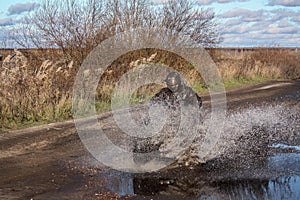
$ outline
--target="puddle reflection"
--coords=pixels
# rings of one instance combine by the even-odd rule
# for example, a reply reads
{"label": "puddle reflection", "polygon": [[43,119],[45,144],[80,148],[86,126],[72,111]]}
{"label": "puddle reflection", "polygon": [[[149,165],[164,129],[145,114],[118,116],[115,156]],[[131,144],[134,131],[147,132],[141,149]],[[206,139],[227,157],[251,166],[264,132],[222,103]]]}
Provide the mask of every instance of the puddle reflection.
{"label": "puddle reflection", "polygon": [[[296,200],[300,199],[300,152],[296,153],[279,153],[273,156],[269,157],[264,166],[254,167],[247,169],[241,169],[241,171],[237,171],[233,168],[230,176],[227,170],[223,172],[219,171],[214,175],[215,172],[200,172],[196,170],[190,171],[186,170],[181,173],[175,172],[171,175],[168,173],[161,173],[144,175],[138,174],[131,174],[119,172],[109,172],[105,175],[108,181],[107,188],[112,191],[117,193],[121,196],[130,195],[134,195],[133,199],[138,199],[147,196],[156,199],[164,199],[168,197],[173,197],[177,199],[183,199],[187,198],[196,199],[287,199]],[[242,174],[247,174],[244,178]]]}

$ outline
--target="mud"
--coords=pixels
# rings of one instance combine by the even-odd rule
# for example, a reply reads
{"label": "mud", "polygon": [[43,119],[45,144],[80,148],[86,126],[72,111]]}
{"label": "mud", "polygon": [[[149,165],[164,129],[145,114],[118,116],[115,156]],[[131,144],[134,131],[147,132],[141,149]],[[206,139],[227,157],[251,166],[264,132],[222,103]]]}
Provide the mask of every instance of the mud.
{"label": "mud", "polygon": [[[0,133],[0,199],[116,199],[178,199],[280,199],[280,195],[286,199],[299,199],[300,177],[300,154],[298,150],[300,143],[298,128],[291,136],[281,131],[277,133],[276,139],[272,141],[275,146],[271,146],[268,152],[268,156],[264,156],[243,160],[246,165],[238,164],[232,167],[232,161],[218,163],[220,162],[214,160],[193,168],[183,166],[161,171],[157,173],[135,174],[122,173],[108,168],[95,160],[87,151],[80,141],[72,121],[46,125],[14,131]],[[227,104],[229,112],[242,111],[250,107],[259,107],[263,105],[277,105],[282,103],[293,106],[293,108],[299,108],[300,88],[300,81],[283,81],[269,82],[237,90],[227,92]],[[109,112],[99,116],[99,121],[105,130],[112,130],[111,120],[112,116]],[[203,96],[204,106],[209,106],[210,96]],[[296,125],[300,118],[294,118]]]}

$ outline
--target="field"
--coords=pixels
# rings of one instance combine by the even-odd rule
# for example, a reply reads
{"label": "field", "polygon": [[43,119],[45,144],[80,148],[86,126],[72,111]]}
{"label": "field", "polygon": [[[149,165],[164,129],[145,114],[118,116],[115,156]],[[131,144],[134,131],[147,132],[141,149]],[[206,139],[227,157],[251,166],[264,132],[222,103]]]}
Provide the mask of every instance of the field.
{"label": "field", "polygon": [[[35,49],[23,49],[14,51],[10,49],[0,49],[0,129],[2,130],[58,121],[63,121],[72,117],[72,96],[74,80],[78,71],[80,64],[64,59],[63,53],[56,49],[49,49],[45,50]],[[224,85],[227,90],[261,82],[268,80],[289,79],[300,79],[300,53],[298,49],[273,48],[253,48],[251,49],[207,49],[212,59],[216,64],[223,80]],[[206,94],[213,83],[205,83],[199,73],[194,69],[192,65],[182,58],[174,54],[155,49],[144,49],[137,51],[128,53],[120,57],[109,66],[102,77],[98,85],[96,97],[96,108],[99,113],[110,110],[111,95],[116,83],[122,75],[140,64],[147,63],[160,63],[168,66],[172,66],[182,74],[192,88],[201,95]],[[139,88],[132,96],[130,101],[132,104],[143,103],[162,87],[163,85],[151,84]]]}

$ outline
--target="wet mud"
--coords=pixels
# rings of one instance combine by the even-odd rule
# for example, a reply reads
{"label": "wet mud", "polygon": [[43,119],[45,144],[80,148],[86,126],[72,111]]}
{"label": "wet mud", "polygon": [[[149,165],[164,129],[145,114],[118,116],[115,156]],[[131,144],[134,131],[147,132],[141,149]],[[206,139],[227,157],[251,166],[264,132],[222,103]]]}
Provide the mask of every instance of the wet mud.
{"label": "wet mud", "polygon": [[[300,199],[300,120],[299,116],[300,102],[300,81],[274,81],[237,90],[227,92],[227,99],[228,113],[234,117],[236,113],[244,113],[248,111],[251,116],[253,110],[261,116],[267,109],[278,108],[288,119],[284,125],[278,124],[271,127],[272,138],[268,138],[268,148],[261,154],[257,152],[251,155],[241,154],[241,156],[217,157],[206,162],[193,166],[175,165],[152,173],[134,174],[116,171],[105,166],[92,157],[82,144],[72,121],[46,125],[14,131],[0,133],[0,199]],[[104,129],[108,131],[113,129],[110,121],[113,116],[109,113],[105,113],[98,118]],[[203,105],[209,107],[210,96],[203,96]],[[272,113],[263,117],[273,117]],[[254,127],[254,129],[261,131],[260,127]],[[243,138],[246,143],[247,138]]]}

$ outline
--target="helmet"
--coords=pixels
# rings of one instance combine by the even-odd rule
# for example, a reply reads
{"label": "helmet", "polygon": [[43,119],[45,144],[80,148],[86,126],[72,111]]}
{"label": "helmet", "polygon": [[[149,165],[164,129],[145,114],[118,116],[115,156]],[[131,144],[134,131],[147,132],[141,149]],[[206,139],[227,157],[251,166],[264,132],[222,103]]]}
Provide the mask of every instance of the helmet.
{"label": "helmet", "polygon": [[170,72],[167,76],[165,80],[166,83],[168,88],[173,92],[175,93],[181,91],[182,87],[182,82],[180,74],[177,72]]}

